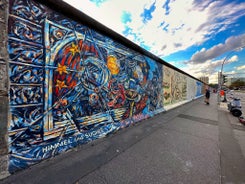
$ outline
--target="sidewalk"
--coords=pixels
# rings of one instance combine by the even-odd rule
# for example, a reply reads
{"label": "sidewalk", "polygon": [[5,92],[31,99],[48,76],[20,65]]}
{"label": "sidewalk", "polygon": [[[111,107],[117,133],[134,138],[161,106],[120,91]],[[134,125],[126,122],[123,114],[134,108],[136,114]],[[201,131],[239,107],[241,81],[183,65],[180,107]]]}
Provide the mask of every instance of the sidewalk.
{"label": "sidewalk", "polygon": [[109,184],[148,184],[157,183],[162,184],[166,183],[171,184],[198,184],[241,183],[245,183],[245,145],[245,128],[241,126],[231,126],[238,120],[224,108],[217,106],[217,95],[211,94],[210,105],[205,105],[202,98],[166,112],[160,114],[148,120],[137,123],[136,125],[122,130],[115,134],[82,146],[81,147],[43,162],[23,171],[17,173],[4,180],[0,181],[0,183],[7,183],[58,184],[66,183],[70,184],[74,183],[79,184],[100,184],[104,183]]}

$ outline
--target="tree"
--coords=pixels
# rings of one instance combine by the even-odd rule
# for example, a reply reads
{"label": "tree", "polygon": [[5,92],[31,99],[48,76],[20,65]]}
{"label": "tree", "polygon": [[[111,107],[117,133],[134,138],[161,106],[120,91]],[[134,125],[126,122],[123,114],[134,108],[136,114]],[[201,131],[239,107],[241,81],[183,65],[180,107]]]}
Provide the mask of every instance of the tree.
{"label": "tree", "polygon": [[216,89],[218,89],[218,84],[211,84],[213,83],[209,84],[210,87]]}
{"label": "tree", "polygon": [[245,82],[239,79],[231,83],[230,87],[233,88],[238,88],[242,86],[245,86]]}

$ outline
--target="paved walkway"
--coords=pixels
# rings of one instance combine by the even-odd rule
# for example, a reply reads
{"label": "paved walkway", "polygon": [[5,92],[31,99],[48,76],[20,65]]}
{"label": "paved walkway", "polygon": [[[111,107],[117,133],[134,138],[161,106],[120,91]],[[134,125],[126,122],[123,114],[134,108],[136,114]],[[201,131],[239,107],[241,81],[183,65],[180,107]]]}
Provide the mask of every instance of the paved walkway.
{"label": "paved walkway", "polygon": [[215,94],[211,94],[210,106],[205,105],[202,98],[156,116],[148,120],[136,124],[104,139],[98,140],[69,152],[43,162],[23,171],[19,172],[0,182],[1,183],[7,183],[58,184],[66,183],[87,184],[153,184],[157,183],[162,184],[206,184],[235,183],[233,184],[245,183],[245,129],[243,125],[240,125],[238,119],[232,116],[226,109],[225,104],[221,107],[217,106],[217,98]]}

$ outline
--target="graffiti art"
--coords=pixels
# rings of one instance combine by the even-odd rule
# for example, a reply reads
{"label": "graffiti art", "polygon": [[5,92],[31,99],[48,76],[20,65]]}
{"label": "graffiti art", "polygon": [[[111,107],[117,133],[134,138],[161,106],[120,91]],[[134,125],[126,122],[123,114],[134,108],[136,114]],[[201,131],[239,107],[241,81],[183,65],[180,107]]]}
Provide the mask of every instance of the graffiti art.
{"label": "graffiti art", "polygon": [[172,104],[186,100],[187,96],[187,77],[184,75],[168,67],[164,66],[164,80],[163,84],[164,92],[164,105]]}

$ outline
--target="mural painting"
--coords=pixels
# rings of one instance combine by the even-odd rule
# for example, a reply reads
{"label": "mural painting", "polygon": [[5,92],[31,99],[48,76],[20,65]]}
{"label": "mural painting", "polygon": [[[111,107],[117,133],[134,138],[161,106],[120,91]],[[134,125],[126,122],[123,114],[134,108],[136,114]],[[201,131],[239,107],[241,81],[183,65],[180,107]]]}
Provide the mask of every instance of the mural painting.
{"label": "mural painting", "polygon": [[[8,49],[10,58],[9,67],[10,89],[9,93],[10,97],[9,142],[10,162],[9,169],[11,173],[67,150],[76,146],[101,137],[125,127],[131,124],[150,117],[155,114],[163,111],[162,85],[164,72],[175,72],[170,69],[163,70],[162,65],[147,57],[125,47],[105,36],[98,33],[79,23],[73,21],[31,0],[11,0],[10,4]],[[186,84],[184,75],[175,73],[169,77],[170,81],[166,81],[170,88],[170,100],[166,101],[172,103],[186,98]]]}
{"label": "mural painting", "polygon": [[198,81],[196,81],[196,87],[197,85],[196,93],[196,97],[199,97],[203,95],[204,93],[204,86],[202,82]]}
{"label": "mural painting", "polygon": [[192,100],[196,98],[197,89],[196,80],[192,79],[194,78],[187,77],[187,99],[188,101]]}
{"label": "mural painting", "polygon": [[163,76],[163,81],[164,95],[163,93],[164,99],[164,105],[167,105],[172,104],[186,100],[187,94],[187,80],[185,75],[178,72],[168,67],[164,66],[163,68],[164,78]]}

